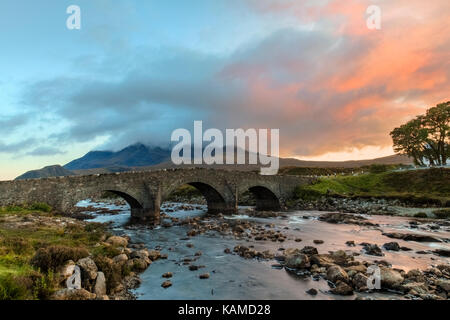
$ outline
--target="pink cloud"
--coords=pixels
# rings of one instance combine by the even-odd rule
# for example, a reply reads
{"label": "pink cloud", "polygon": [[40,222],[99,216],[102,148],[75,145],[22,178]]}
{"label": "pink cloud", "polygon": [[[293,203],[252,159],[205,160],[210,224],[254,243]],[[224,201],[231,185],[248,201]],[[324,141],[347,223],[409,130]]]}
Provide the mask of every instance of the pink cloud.
{"label": "pink cloud", "polygon": [[[238,79],[249,86],[245,100],[248,112],[264,123],[278,124],[284,129],[282,145],[284,154],[303,156],[310,156],[342,151],[354,147],[362,148],[369,146],[387,147],[391,145],[389,133],[394,127],[440,102],[449,100],[450,86],[450,25],[447,18],[450,13],[450,2],[446,0],[427,2],[421,0],[377,1],[341,1],[333,0],[325,2],[309,1],[284,1],[248,0],[249,5],[263,16],[289,16],[298,19],[299,25],[316,22],[311,38],[302,32],[289,34],[285,38],[279,34],[243,57],[237,57],[220,74],[221,79]],[[382,12],[382,30],[369,30],[366,26],[366,8],[372,4],[380,5]]]}

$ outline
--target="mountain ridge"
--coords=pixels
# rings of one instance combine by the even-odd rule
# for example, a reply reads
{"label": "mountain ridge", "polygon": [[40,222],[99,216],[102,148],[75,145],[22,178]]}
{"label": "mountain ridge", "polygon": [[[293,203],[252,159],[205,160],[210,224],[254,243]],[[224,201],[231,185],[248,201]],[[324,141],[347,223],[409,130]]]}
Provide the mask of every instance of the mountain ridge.
{"label": "mountain ridge", "polygon": [[140,143],[136,143],[116,152],[110,151],[91,151],[82,157],[74,160],[64,165],[64,169],[72,170],[95,169],[109,167],[136,167],[154,165],[170,159],[171,150],[163,149],[160,147],[150,147]]}
{"label": "mountain ridge", "polygon": [[[59,176],[82,175],[112,173],[116,172],[152,170],[183,167],[183,168],[204,167],[210,167],[219,169],[238,170],[248,171],[257,170],[261,167],[259,164],[251,165],[228,165],[224,164],[208,165],[186,165],[178,166],[172,163],[170,159],[171,151],[160,147],[153,147],[147,146],[141,143],[136,143],[116,152],[112,151],[90,151],[82,157],[74,160],[63,166],[58,165],[50,166],[37,170],[31,170],[16,178],[17,179],[29,179]],[[360,167],[375,164],[410,164],[413,162],[407,156],[395,155],[385,157],[365,160],[333,161],[309,161],[292,158],[279,158],[279,162],[280,168],[285,167],[302,167],[343,168]],[[248,157],[248,151],[245,156]]]}
{"label": "mountain ridge", "polygon": [[51,166],[47,166],[41,169],[33,170],[27,172],[17,177],[15,180],[31,179],[44,178],[51,177],[68,176],[72,176],[77,174],[72,171],[68,170],[63,167],[59,165],[53,165]]}

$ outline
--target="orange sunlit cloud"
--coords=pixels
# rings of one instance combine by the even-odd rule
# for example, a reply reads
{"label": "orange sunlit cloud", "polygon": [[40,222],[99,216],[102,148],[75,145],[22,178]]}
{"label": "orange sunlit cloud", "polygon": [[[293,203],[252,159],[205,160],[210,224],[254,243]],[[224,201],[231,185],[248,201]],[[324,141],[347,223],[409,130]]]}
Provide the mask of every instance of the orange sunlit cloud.
{"label": "orange sunlit cloud", "polygon": [[[280,54],[283,61],[255,60],[238,61],[227,68],[236,77],[248,80],[250,100],[267,109],[279,109],[277,117],[280,125],[287,124],[282,143],[283,154],[307,158],[315,157],[322,159],[325,154],[355,156],[354,148],[371,148],[366,156],[378,156],[374,150],[385,150],[378,155],[385,155],[391,144],[389,132],[396,126],[442,101],[448,101],[450,90],[450,25],[448,21],[450,2],[445,0],[426,2],[420,0],[404,1],[366,1],[358,0],[340,1],[334,0],[321,2],[309,1],[249,1],[249,5],[262,14],[276,17],[291,16],[301,24],[314,22],[314,29],[318,35],[325,35],[325,39],[307,42],[304,47],[296,45],[305,39],[292,39],[292,51],[286,59],[286,53]],[[381,8],[381,30],[369,30],[366,25],[366,9],[373,3]],[[297,131],[289,128],[291,122],[297,124]],[[275,46],[260,47],[270,52]],[[308,75],[294,77],[303,73]],[[300,148],[299,141],[304,145]]]}

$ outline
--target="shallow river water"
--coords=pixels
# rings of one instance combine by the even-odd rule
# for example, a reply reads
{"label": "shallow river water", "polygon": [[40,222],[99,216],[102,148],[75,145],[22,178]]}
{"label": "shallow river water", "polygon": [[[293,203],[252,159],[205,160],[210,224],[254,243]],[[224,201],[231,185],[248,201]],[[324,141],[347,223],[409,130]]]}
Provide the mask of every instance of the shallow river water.
{"label": "shallow river water", "polygon": [[[275,218],[253,218],[245,215],[245,208],[240,209],[242,214],[224,218],[229,219],[248,219],[264,225],[273,224],[273,230],[279,230],[288,235],[288,240],[282,243],[269,241],[237,240],[230,235],[225,236],[214,231],[187,239],[188,226],[159,227],[151,228],[145,226],[129,225],[130,213],[128,206],[122,206],[84,201],[78,205],[84,207],[90,206],[121,210],[116,215],[95,214],[94,222],[110,222],[114,233],[130,235],[132,243],[144,243],[147,248],[160,250],[168,255],[168,259],[155,261],[141,276],[142,285],[132,292],[140,299],[354,299],[358,296],[368,295],[359,293],[349,297],[342,297],[328,293],[329,287],[327,281],[322,279],[316,281],[309,277],[301,277],[274,267],[276,260],[263,261],[254,259],[245,259],[237,255],[224,253],[225,248],[233,249],[236,245],[254,246],[258,251],[269,250],[275,253],[281,248],[302,248],[307,245],[316,247],[322,253],[339,250],[361,253],[356,259],[368,261],[385,260],[395,267],[406,271],[417,268],[423,270],[434,265],[450,263],[450,259],[431,254],[418,254],[417,251],[430,251],[439,248],[450,250],[450,242],[423,243],[387,238],[381,232],[403,232],[424,234],[448,240],[450,236],[450,227],[441,227],[437,230],[424,230],[423,225],[412,229],[410,225],[411,218],[384,216],[366,216],[370,222],[379,224],[380,228],[345,224],[335,224],[319,221],[317,217],[325,212],[307,211],[294,211]],[[385,243],[394,241],[413,250],[395,252],[383,250],[385,256],[381,257],[366,255],[359,244],[363,242],[376,243],[381,247]],[[205,215],[206,207],[198,210],[166,212],[169,216],[181,218]],[[191,272],[188,265],[183,265],[184,258],[193,258],[199,250],[203,253],[194,264],[205,267]],[[161,287],[162,273],[173,272],[172,287],[165,289]],[[369,294],[373,298],[402,298],[392,293],[380,293]],[[305,292],[312,287],[319,291],[318,295],[312,296]],[[198,279],[201,273],[210,273],[210,279]],[[350,239],[356,243],[356,247],[349,247],[344,243]],[[324,240],[323,244],[314,244],[312,240]],[[294,238],[301,238],[302,242],[295,242]],[[188,242],[194,246],[188,247]]]}

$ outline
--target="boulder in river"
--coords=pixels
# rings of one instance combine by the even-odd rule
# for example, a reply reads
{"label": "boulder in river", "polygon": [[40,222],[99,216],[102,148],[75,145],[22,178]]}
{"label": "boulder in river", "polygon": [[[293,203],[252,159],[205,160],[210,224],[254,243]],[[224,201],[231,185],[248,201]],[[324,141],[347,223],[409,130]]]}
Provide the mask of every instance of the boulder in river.
{"label": "boulder in river", "polygon": [[424,275],[423,272],[417,269],[413,269],[409,271],[408,272],[405,276],[406,279],[408,279],[408,281],[421,282],[425,282],[425,280],[426,280]]}
{"label": "boulder in river", "polygon": [[450,293],[450,280],[446,279],[440,279],[436,281],[436,285],[447,292],[448,293]]}
{"label": "boulder in river", "polygon": [[149,254],[148,250],[144,249],[140,249],[142,250],[137,250],[132,252],[130,255],[131,258],[135,258],[144,259],[144,260],[149,258]]}
{"label": "boulder in river", "polygon": [[442,249],[437,249],[432,252],[440,256],[445,257],[450,257],[450,250]]}
{"label": "boulder in river", "polygon": [[429,294],[428,288],[427,287],[424,283],[416,282],[408,282],[410,283],[402,284],[400,288],[404,293],[414,295],[418,295]]}
{"label": "boulder in river", "polygon": [[318,291],[316,289],[312,288],[306,291],[306,293],[310,295],[313,295],[314,296],[318,294]]}
{"label": "boulder in river", "polygon": [[400,249],[400,247],[398,243],[396,242],[388,242],[390,243],[386,243],[382,246],[387,250],[394,251],[399,251]]}
{"label": "boulder in river", "polygon": [[365,243],[361,243],[366,254],[376,256],[384,256],[384,255],[379,247],[375,244]]}
{"label": "boulder in river", "polygon": [[327,267],[335,264],[334,260],[332,259],[330,255],[326,254],[315,254],[317,255],[312,255],[310,259],[311,263],[311,264],[315,264],[320,267]]}
{"label": "boulder in river", "polygon": [[295,253],[291,255],[287,255],[286,258],[285,263],[288,268],[299,269],[308,268],[310,265],[309,259],[307,255],[302,253]]}
{"label": "boulder in river", "polygon": [[393,232],[395,233],[383,233],[383,235],[389,237],[389,238],[400,239],[407,241],[426,242],[442,242],[441,240],[435,237],[426,235],[418,234],[411,234],[397,233]]}
{"label": "boulder in river", "polygon": [[339,295],[352,295],[353,293],[353,288],[346,283],[341,281],[340,281],[335,285],[337,286],[330,291],[333,293]]}
{"label": "boulder in river", "polygon": [[334,266],[330,266],[327,270],[327,279],[332,282],[335,283],[339,280],[346,282],[349,280],[348,274],[347,273],[342,267],[335,265]]}
{"label": "boulder in river", "polygon": [[361,216],[352,214],[338,213],[332,212],[334,213],[326,213],[319,217],[319,220],[324,221],[329,223],[342,224],[352,224],[364,226],[379,226],[376,224],[374,224],[370,222],[365,218]]}
{"label": "boulder in river", "polygon": [[390,289],[394,289],[401,284],[404,280],[403,276],[397,271],[393,269],[386,267],[380,267],[381,283],[382,287]]}
{"label": "boulder in river", "polygon": [[363,291],[367,289],[368,277],[362,273],[360,271],[353,276],[352,282],[355,287],[358,291]]}
{"label": "boulder in river", "polygon": [[127,264],[130,269],[134,271],[141,272],[147,269],[147,268],[151,262],[149,259],[135,258],[132,259],[127,261]]}
{"label": "boulder in river", "polygon": [[317,248],[310,246],[305,246],[304,248],[300,250],[300,252],[305,254],[307,255],[311,255],[318,254],[318,252]]}
{"label": "boulder in river", "polygon": [[154,250],[149,250],[148,253],[148,257],[151,261],[155,261],[161,258],[161,254],[160,251]]}

